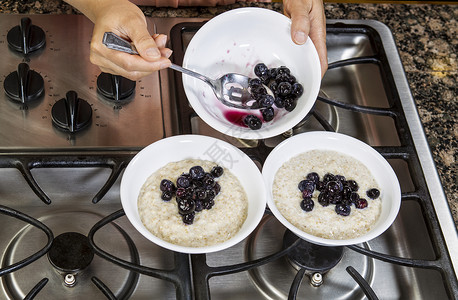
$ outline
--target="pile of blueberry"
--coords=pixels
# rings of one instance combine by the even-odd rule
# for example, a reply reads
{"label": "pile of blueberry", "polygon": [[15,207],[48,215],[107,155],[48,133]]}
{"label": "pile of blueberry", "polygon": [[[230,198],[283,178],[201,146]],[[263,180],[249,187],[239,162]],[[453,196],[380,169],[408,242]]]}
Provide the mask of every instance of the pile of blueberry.
{"label": "pile of blueberry", "polygon": [[204,209],[211,209],[215,203],[214,200],[216,196],[220,193],[221,187],[216,180],[219,177],[223,175],[223,168],[220,166],[213,167],[211,171],[207,172],[200,166],[192,166],[188,173],[181,174],[177,179],[175,184],[171,181],[167,179],[162,179],[160,183],[161,199],[165,201],[170,201],[175,195],[178,208],[178,212],[181,216],[184,223],[188,225],[192,224],[194,220],[196,212],[200,212]]}
{"label": "pile of blueberry", "polygon": [[[351,205],[354,204],[357,209],[365,209],[368,205],[368,201],[364,198],[360,198],[359,193],[358,195],[359,186],[357,182],[353,180],[346,180],[345,176],[328,173],[324,175],[322,181],[317,173],[313,172],[307,174],[305,179],[299,182],[298,187],[302,194],[302,200],[300,203],[300,207],[305,211],[312,211],[314,207],[314,201],[312,200],[312,196],[315,190],[319,191],[318,202],[323,206],[327,206],[330,204],[334,204],[336,213],[343,216],[348,216],[351,211]],[[380,191],[374,187],[365,192],[369,199],[375,199],[379,197]]]}
{"label": "pile of blueberry", "polygon": [[[296,107],[298,98],[302,95],[304,90],[302,85],[296,81],[296,78],[291,73],[290,69],[284,66],[269,69],[264,63],[258,63],[254,68],[254,73],[259,78],[252,78],[249,83],[250,91],[252,97],[256,102],[262,115],[262,120],[257,116],[252,114],[245,116],[244,123],[251,129],[256,130],[261,128],[263,122],[268,122],[274,119],[275,112],[273,107],[274,105],[278,108],[283,108],[290,112]],[[274,95],[268,94],[264,85],[268,87],[272,91]]]}

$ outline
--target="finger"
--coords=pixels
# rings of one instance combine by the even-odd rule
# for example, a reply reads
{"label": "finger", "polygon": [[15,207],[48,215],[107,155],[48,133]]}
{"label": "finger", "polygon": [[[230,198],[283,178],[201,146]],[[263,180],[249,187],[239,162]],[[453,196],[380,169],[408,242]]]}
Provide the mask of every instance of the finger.
{"label": "finger", "polygon": [[315,46],[320,60],[321,69],[322,73],[322,77],[323,77],[328,67],[327,55],[326,40],[326,20],[324,12],[324,8],[320,2],[316,2],[315,6],[312,9],[310,16],[310,31],[309,35]]}
{"label": "finger", "polygon": [[293,41],[297,44],[301,45],[305,43],[309,34],[310,30],[310,22],[309,15],[311,8],[307,4],[300,1],[288,1],[285,5],[285,14],[291,18],[291,37]]}
{"label": "finger", "polygon": [[148,62],[138,56],[119,52],[114,50],[109,50],[114,52],[112,56],[91,56],[91,63],[98,65],[102,69],[110,70],[110,73],[122,76],[128,78],[132,80],[137,80],[152,73],[153,72],[170,66],[170,62],[167,58],[163,57],[153,62]]}
{"label": "finger", "polygon": [[148,31],[146,26],[137,26],[135,30],[128,32],[128,36],[132,41],[141,57],[142,57],[146,60],[153,61],[157,60],[162,57],[160,51],[155,41]]}

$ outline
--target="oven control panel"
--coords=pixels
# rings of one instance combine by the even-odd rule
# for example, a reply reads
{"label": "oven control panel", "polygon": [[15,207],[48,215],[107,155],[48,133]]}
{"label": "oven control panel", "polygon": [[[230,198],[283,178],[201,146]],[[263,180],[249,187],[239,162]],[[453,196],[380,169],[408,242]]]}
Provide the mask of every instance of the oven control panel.
{"label": "oven control panel", "polygon": [[[89,55],[93,24],[83,15],[2,15],[0,19],[0,52],[3,58],[0,62],[0,83],[3,90],[0,94],[0,149],[48,150],[53,149],[139,149],[165,136],[165,126],[163,107],[168,105],[162,96],[160,74],[156,72],[138,81],[134,81],[115,75],[101,72],[99,68],[89,62]],[[154,25],[149,27],[152,34]]]}

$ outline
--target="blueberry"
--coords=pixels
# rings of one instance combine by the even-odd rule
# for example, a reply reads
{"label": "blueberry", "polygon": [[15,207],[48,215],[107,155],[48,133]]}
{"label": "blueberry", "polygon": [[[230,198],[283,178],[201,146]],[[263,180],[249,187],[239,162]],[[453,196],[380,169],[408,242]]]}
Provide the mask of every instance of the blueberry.
{"label": "blueberry", "polygon": [[263,85],[259,85],[259,86],[252,87],[250,91],[251,95],[252,98],[259,101],[262,97],[263,95],[267,95],[267,91],[265,87]]}
{"label": "blueberry", "polygon": [[342,192],[343,188],[343,186],[341,182],[337,181],[328,181],[326,185],[326,190],[329,194],[336,195]]}
{"label": "blueberry", "polygon": [[196,199],[199,200],[205,200],[207,197],[207,191],[202,189],[197,189],[196,192]]}
{"label": "blueberry", "polygon": [[260,79],[258,78],[251,78],[249,81],[249,87],[253,88],[254,87],[262,85],[262,83]]}
{"label": "blueberry", "polygon": [[182,199],[187,197],[187,192],[185,188],[181,187],[176,190],[176,195],[178,198],[182,198]]}
{"label": "blueberry", "polygon": [[221,187],[219,183],[217,182],[216,182],[213,188],[213,192],[214,191],[217,196],[221,190]]}
{"label": "blueberry", "polygon": [[367,196],[371,199],[377,199],[380,195],[380,191],[377,189],[375,188],[371,188],[373,189],[369,189],[366,193]]}
{"label": "blueberry", "polygon": [[187,176],[182,175],[178,177],[176,183],[178,188],[179,187],[186,188],[190,186],[191,182],[189,177]]}
{"label": "blueberry", "polygon": [[167,179],[162,179],[160,183],[160,189],[163,193],[165,191],[174,192],[175,190],[175,186],[172,181],[171,181]]}
{"label": "blueberry", "polygon": [[292,84],[292,89],[291,93],[297,98],[298,98],[302,95],[304,90],[302,85],[301,84],[297,82]]}
{"label": "blueberry", "polygon": [[254,68],[254,72],[256,76],[261,77],[267,74],[268,74],[268,67],[263,63],[258,63]]}
{"label": "blueberry", "polygon": [[161,199],[165,201],[170,201],[172,199],[173,195],[170,191],[163,191],[161,195]]}
{"label": "blueberry", "polygon": [[342,184],[346,183],[346,179],[345,176],[341,175],[335,175],[335,180],[338,181],[342,182]]}
{"label": "blueberry", "polygon": [[323,178],[323,181],[326,183],[330,181],[335,181],[335,175],[334,175],[331,173],[326,173]]}
{"label": "blueberry", "polygon": [[358,193],[354,192],[352,192],[350,196],[350,200],[352,203],[356,203],[359,199],[360,198]]}
{"label": "blueberry", "polygon": [[316,184],[316,190],[320,191],[321,192],[325,190],[326,184],[324,181],[318,181]]}
{"label": "blueberry", "polygon": [[250,129],[255,130],[257,130],[261,128],[262,124],[262,122],[257,116],[253,115],[247,115],[243,120],[246,126],[247,125]]}
{"label": "blueberry", "polygon": [[285,98],[283,103],[285,110],[287,110],[289,112],[293,111],[295,108],[297,104],[296,100],[290,97],[286,98]]}
{"label": "blueberry", "polygon": [[211,200],[203,202],[202,203],[203,208],[209,210],[207,209],[211,209],[214,205],[215,204],[214,200]]}
{"label": "blueberry", "polygon": [[271,107],[267,107],[269,108],[262,109],[261,112],[264,122],[268,122],[272,120],[273,120],[274,116],[274,109]]}
{"label": "blueberry", "polygon": [[318,183],[320,179],[319,175],[315,172],[311,172],[306,175],[306,179],[310,180],[314,182],[316,184]]}
{"label": "blueberry", "polygon": [[271,81],[268,85],[269,89],[275,94],[279,93],[278,92],[278,82],[276,81]]}
{"label": "blueberry", "polygon": [[275,100],[274,103],[277,108],[283,108],[284,106],[284,99],[278,96],[274,98],[276,99]]}
{"label": "blueberry", "polygon": [[305,190],[309,190],[313,192],[315,189],[315,182],[307,179],[299,182],[298,187],[298,188],[301,192]]}
{"label": "blueberry", "polygon": [[302,197],[303,199],[310,198],[312,197],[313,193],[313,191],[308,189],[304,189],[302,192]]}
{"label": "blueberry", "polygon": [[328,192],[329,198],[329,202],[332,204],[341,204],[342,202],[342,197],[340,193],[336,194],[329,194]]}
{"label": "blueberry", "polygon": [[290,75],[285,73],[281,73],[280,75],[280,73],[276,76],[275,81],[279,84],[284,82],[287,83],[291,84],[290,83]]}
{"label": "blueberry", "polygon": [[184,223],[188,225],[189,225],[193,224],[195,216],[195,213],[193,212],[191,213],[190,213],[182,215],[182,219],[183,223]]}
{"label": "blueberry", "polygon": [[272,96],[268,94],[261,95],[258,101],[260,107],[266,107],[264,108],[270,107],[274,104],[275,98]]}
{"label": "blueberry", "polygon": [[348,180],[347,183],[348,185],[352,190],[353,191],[355,192],[359,190],[359,186],[357,182],[353,180]]}
{"label": "blueberry", "polygon": [[278,92],[280,96],[285,96],[290,94],[292,90],[292,87],[290,83],[288,82],[282,82],[278,84]]}
{"label": "blueberry", "polygon": [[313,210],[314,206],[314,202],[311,198],[308,198],[304,199],[300,202],[300,206],[304,211],[308,212]]}
{"label": "blueberry", "polygon": [[211,189],[212,190],[209,190],[206,192],[207,196],[205,200],[203,201],[209,201],[214,200],[215,196],[216,198],[217,192],[216,194],[215,190]]}
{"label": "blueberry", "polygon": [[272,68],[268,70],[268,74],[270,78],[271,79],[275,79],[278,74],[278,72],[277,68]]}
{"label": "blueberry", "polygon": [[205,173],[204,169],[200,166],[195,166],[191,168],[190,168],[189,172],[193,180],[199,180],[203,178],[205,174]]}
{"label": "blueberry", "polygon": [[355,204],[356,208],[361,209],[362,209],[368,206],[368,203],[366,199],[362,198],[361,198],[357,200]]}
{"label": "blueberry", "polygon": [[206,189],[211,189],[214,185],[216,182],[214,178],[210,173],[206,173],[202,181],[203,181],[204,185]]}
{"label": "blueberry", "polygon": [[280,66],[282,67],[277,68],[277,73],[280,74],[288,74],[289,76],[290,72],[290,69],[285,66]]}
{"label": "blueberry", "polygon": [[214,166],[210,172],[211,175],[215,178],[217,178],[223,175],[224,171],[224,169],[220,166]]}
{"label": "blueberry", "polygon": [[202,201],[198,200],[196,201],[195,202],[195,212],[199,212],[203,210],[203,206]]}
{"label": "blueberry", "polygon": [[344,216],[348,216],[349,215],[351,211],[351,207],[348,205],[341,204],[337,204],[335,208],[335,212],[340,215]]}
{"label": "blueberry", "polygon": [[342,190],[342,196],[344,200],[351,200],[350,197],[352,193],[351,188],[347,186],[344,186]]}
{"label": "blueberry", "polygon": [[321,192],[318,197],[318,201],[323,207],[324,205],[324,207],[329,205],[329,197],[327,193],[325,192]]}
{"label": "blueberry", "polygon": [[195,211],[195,201],[193,200],[186,199],[182,199],[177,203],[178,205],[178,212],[182,215],[189,214]]}

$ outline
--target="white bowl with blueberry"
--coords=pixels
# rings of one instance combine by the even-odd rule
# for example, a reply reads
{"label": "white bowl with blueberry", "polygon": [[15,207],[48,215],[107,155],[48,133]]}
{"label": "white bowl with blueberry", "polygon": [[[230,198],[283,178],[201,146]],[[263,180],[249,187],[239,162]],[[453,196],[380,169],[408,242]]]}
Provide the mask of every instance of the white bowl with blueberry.
{"label": "white bowl with blueberry", "polygon": [[223,250],[236,244],[248,236],[260,222],[266,207],[266,196],[263,179],[260,170],[244,152],[224,141],[215,138],[198,135],[179,135],[160,140],[144,148],[133,158],[126,168],[121,181],[120,192],[121,202],[127,218],[142,235],[159,246],[182,253],[206,253]]}
{"label": "white bowl with blueberry", "polygon": [[[283,15],[268,9],[256,8],[241,8],[228,11],[213,18],[203,25],[192,38],[186,50],[183,62],[183,66],[212,78],[217,78],[226,73],[239,73],[253,78],[250,89],[252,96],[259,104],[259,109],[246,110],[227,107],[218,100],[209,86],[202,81],[193,77],[182,75],[183,83],[186,95],[191,105],[202,120],[221,133],[242,139],[262,139],[278,135],[290,129],[299,123],[314,106],[321,82],[321,72],[319,60],[315,47],[310,39],[303,45],[296,45],[290,37],[291,20]],[[273,92],[263,91],[262,86],[270,88]]]}
{"label": "white bowl with blueberry", "polygon": [[374,239],[388,229],[394,221],[400,208],[401,192],[397,177],[387,160],[372,147],[352,137],[343,134],[330,132],[308,132],[291,137],[279,144],[269,155],[264,163],[262,172],[266,186],[268,206],[278,220],[296,235],[310,242],[327,246],[339,246],[357,244]]}

